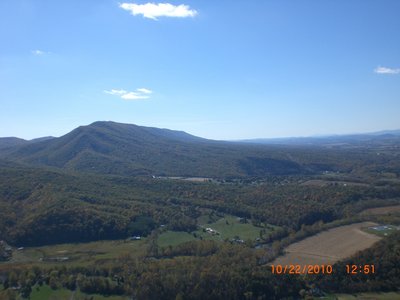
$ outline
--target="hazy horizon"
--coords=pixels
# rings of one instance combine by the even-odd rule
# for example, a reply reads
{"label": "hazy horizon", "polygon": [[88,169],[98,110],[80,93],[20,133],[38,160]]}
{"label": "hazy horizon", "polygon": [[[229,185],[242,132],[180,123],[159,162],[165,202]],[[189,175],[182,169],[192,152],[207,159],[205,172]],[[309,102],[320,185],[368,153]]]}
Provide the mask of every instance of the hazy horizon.
{"label": "hazy horizon", "polygon": [[[200,136],[193,134],[193,133],[178,129],[174,129],[170,128],[162,127],[151,126],[138,124],[128,123],[124,124],[128,124],[146,127],[152,127],[179,131],[183,131],[189,134],[199,137],[213,140],[230,141],[252,140],[273,139],[278,139],[301,138],[319,138],[337,136],[355,135],[362,134],[371,134],[389,131],[396,131],[400,130],[400,129],[385,129],[376,131],[360,132],[336,133],[331,133],[314,135],[302,136],[287,136],[265,137],[257,137],[230,139],[225,138],[219,139],[213,139],[206,136]],[[88,126],[95,122],[80,125],[68,131],[56,136],[54,135],[47,135],[37,136],[29,138],[26,138],[22,136],[0,136],[0,138],[19,138],[27,140],[31,140],[48,137],[52,137],[57,138],[69,133],[70,132],[80,126]],[[97,122],[116,122],[109,120],[107,121],[94,121]]]}

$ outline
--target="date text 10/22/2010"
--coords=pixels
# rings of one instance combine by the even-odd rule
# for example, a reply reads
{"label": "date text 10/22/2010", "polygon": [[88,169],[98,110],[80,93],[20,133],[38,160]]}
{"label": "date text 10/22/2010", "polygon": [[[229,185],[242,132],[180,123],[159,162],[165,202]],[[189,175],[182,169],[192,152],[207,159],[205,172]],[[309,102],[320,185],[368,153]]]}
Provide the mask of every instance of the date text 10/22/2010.
{"label": "date text 10/22/2010", "polygon": [[[317,265],[304,265],[296,264],[284,265],[278,264],[276,265],[271,265],[271,270],[273,274],[291,274],[295,275],[308,274],[332,274],[334,271],[333,266],[328,264],[326,265],[321,264],[321,265],[315,264]],[[366,275],[375,273],[375,265],[371,264],[360,265],[352,264],[347,264],[344,271],[347,274],[353,275],[358,274],[362,274]]]}

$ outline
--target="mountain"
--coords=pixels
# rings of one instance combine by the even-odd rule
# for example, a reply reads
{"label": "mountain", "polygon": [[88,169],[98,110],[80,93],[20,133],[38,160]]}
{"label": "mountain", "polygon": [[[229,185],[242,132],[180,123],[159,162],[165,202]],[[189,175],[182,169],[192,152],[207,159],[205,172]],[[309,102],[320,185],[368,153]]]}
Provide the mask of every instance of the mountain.
{"label": "mountain", "polygon": [[69,170],[122,175],[152,175],[217,177],[278,174],[290,174],[309,173],[309,169],[295,161],[279,148],[208,140],[178,131],[111,122],[96,122],[86,126],[82,126],[61,137],[42,140],[34,143],[26,143],[1,151],[0,158],[12,161],[28,164],[50,166]]}

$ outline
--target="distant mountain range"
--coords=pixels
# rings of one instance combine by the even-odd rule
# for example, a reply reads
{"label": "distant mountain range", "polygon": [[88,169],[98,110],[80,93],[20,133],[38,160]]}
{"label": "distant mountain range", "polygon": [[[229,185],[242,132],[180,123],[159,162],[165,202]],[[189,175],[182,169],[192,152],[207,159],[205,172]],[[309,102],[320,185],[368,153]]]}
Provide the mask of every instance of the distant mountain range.
{"label": "distant mountain range", "polygon": [[[386,132],[379,134],[356,135],[313,138],[275,139],[262,139],[237,142],[228,142],[209,140],[178,131],[111,122],[96,122],[86,126],[82,126],[61,137],[47,137],[28,141],[16,138],[0,138],[0,159],[25,164],[58,168],[75,171],[129,176],[140,175],[185,176],[222,177],[310,174],[324,170],[335,170],[339,168],[333,151],[329,158],[327,151],[314,150],[303,147],[308,145],[325,146],[353,146],[361,143],[364,145],[394,142],[400,142],[400,131]],[[343,161],[339,165],[344,166]]]}
{"label": "distant mountain range", "polygon": [[376,145],[384,143],[400,143],[400,130],[386,130],[384,131],[375,132],[369,133],[357,134],[335,135],[320,136],[308,137],[299,137],[277,138],[266,138],[252,139],[240,140],[239,142],[249,143],[268,144],[293,145],[302,145],[329,146],[327,147],[336,146],[343,146],[341,147],[350,146],[355,146],[360,145],[365,146],[369,143]]}

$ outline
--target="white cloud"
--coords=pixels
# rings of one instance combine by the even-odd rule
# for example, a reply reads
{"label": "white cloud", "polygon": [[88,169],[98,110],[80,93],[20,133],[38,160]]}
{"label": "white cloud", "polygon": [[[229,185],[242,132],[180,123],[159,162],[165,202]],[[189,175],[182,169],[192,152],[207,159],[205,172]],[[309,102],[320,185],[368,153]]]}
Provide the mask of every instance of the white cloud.
{"label": "white cloud", "polygon": [[125,10],[130,11],[132,15],[136,16],[137,15],[143,15],[143,17],[148,18],[155,20],[159,17],[178,17],[182,18],[187,17],[193,17],[197,15],[197,11],[192,9],[187,5],[182,4],[180,5],[175,5],[168,3],[148,3],[144,4],[126,3],[122,3],[118,6]]}
{"label": "white cloud", "polygon": [[397,69],[384,67],[378,66],[380,67],[375,68],[374,72],[378,74],[400,74],[400,70],[398,67]]}
{"label": "white cloud", "polygon": [[123,95],[127,93],[128,93],[128,92],[124,90],[113,89],[109,91],[105,90],[104,92],[108,94],[115,95]]}
{"label": "white cloud", "polygon": [[49,52],[41,51],[43,50],[35,49],[37,50],[33,50],[30,52],[34,55],[40,56],[46,54],[50,53]]}
{"label": "white cloud", "polygon": [[122,89],[118,89],[104,90],[104,93],[112,95],[116,95],[125,100],[134,100],[147,99],[151,97],[149,95],[153,93],[151,90],[144,88],[139,88],[134,91],[127,91]]}
{"label": "white cloud", "polygon": [[134,92],[131,92],[121,95],[121,98],[127,100],[132,100],[145,99],[149,98],[149,96],[141,94],[141,93]]}

